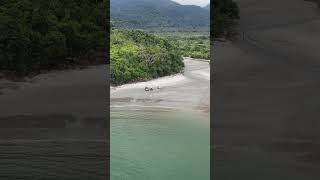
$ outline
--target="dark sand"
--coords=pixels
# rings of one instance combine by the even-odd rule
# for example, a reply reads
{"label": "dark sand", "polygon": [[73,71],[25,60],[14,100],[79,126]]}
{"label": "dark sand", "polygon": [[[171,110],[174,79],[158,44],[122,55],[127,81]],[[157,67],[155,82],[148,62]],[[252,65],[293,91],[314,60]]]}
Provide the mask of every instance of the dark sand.
{"label": "dark sand", "polygon": [[234,180],[246,180],[251,179],[264,180],[279,179],[302,180],[317,180],[320,176],[320,94],[320,51],[319,47],[320,37],[320,21],[319,10],[316,4],[301,0],[238,0],[241,11],[241,18],[239,28],[240,35],[244,32],[245,36],[232,43],[215,43],[214,55],[216,66],[216,75],[213,88],[214,111],[213,120],[213,141],[214,147],[213,160],[213,179]]}
{"label": "dark sand", "polygon": [[109,160],[108,146],[109,128],[109,114],[107,113],[109,101],[109,89],[107,83],[107,67],[104,65],[87,68],[89,69],[52,72],[37,76],[24,82],[11,82],[3,80],[0,83],[1,90],[0,101],[0,179],[31,179],[52,179],[67,180],[107,179],[108,175]]}

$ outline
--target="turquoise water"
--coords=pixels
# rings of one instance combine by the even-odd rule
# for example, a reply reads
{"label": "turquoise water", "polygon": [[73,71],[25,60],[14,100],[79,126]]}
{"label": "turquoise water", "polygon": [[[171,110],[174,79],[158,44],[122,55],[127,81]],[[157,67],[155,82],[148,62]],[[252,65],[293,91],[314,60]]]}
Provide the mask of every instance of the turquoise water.
{"label": "turquoise water", "polygon": [[209,180],[210,170],[210,134],[209,115],[202,113],[178,112],[155,110],[146,111],[117,109],[111,109],[111,180]]}

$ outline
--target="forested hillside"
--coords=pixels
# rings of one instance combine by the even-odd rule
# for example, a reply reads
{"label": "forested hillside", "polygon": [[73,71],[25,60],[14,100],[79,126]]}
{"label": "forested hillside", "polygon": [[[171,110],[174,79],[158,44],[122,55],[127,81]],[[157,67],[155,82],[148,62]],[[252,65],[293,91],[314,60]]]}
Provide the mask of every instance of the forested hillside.
{"label": "forested hillside", "polygon": [[164,76],[181,72],[184,66],[181,55],[176,47],[163,38],[138,30],[118,29],[111,29],[111,46],[110,53],[111,75],[111,84],[117,85],[130,82],[147,80],[158,77]]}
{"label": "forested hillside", "polygon": [[107,40],[107,35],[106,31],[108,22],[107,20],[108,4],[108,0],[70,0],[66,1],[60,0],[9,0],[0,2],[0,68],[1,72],[10,72],[22,75],[26,75],[30,73],[36,73],[41,70],[47,70],[59,68],[66,68],[73,65],[83,63],[80,61],[90,61],[90,52],[93,53],[98,48],[105,47]]}
{"label": "forested hillside", "polygon": [[116,27],[135,28],[143,29],[154,28],[160,28],[171,27],[180,28],[203,27],[209,27],[210,17],[208,9],[202,8],[198,6],[190,5],[181,5],[177,3],[170,0],[111,0],[111,19],[113,23]]}
{"label": "forested hillside", "polygon": [[204,8],[210,10],[210,4],[209,4],[204,7]]}

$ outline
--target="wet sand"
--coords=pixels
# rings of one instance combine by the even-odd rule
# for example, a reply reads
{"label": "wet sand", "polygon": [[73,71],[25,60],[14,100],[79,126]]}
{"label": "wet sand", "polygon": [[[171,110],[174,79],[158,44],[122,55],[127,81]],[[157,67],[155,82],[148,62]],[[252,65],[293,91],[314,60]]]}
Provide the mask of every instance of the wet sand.
{"label": "wet sand", "polygon": [[236,42],[215,42],[214,54],[216,69],[216,73],[212,92],[214,101],[213,136],[212,142],[214,146],[213,159],[213,178],[226,180],[241,179],[257,179],[261,180],[278,179],[301,179],[314,180],[319,179],[320,161],[320,123],[319,119],[320,91],[320,52],[318,46],[320,39],[320,21],[319,10],[316,4],[301,0],[271,0],[267,1],[251,0],[238,0],[241,11],[239,28],[240,36]]}
{"label": "wet sand", "polygon": [[[151,109],[185,110],[199,111],[208,113],[210,106],[210,67],[209,62],[199,59],[184,58],[185,68],[184,73],[166,77],[159,78],[151,81],[124,85],[116,88],[111,88],[111,108],[122,107],[140,108],[141,107]],[[152,86],[154,90],[152,91],[144,91],[144,86]],[[156,88],[160,85],[160,89]]]}
{"label": "wet sand", "polygon": [[87,69],[52,72],[40,75],[22,82],[13,82],[2,80],[0,82],[1,91],[0,100],[0,179],[59,179],[63,180],[96,179],[106,179],[108,176],[109,156],[108,149],[109,126],[107,110],[109,102],[109,88],[107,88],[107,69],[104,64],[103,66],[94,66]]}

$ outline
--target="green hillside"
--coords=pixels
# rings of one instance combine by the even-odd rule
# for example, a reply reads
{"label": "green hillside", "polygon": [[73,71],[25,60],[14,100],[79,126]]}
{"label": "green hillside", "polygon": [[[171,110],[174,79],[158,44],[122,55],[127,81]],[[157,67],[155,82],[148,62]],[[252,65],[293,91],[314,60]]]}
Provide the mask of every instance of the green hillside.
{"label": "green hillside", "polygon": [[170,0],[111,0],[111,19],[113,23],[116,27],[135,28],[141,29],[173,27],[178,28],[206,27],[209,27],[210,17],[208,9],[202,8],[198,6],[190,5],[181,5],[177,3]]}

